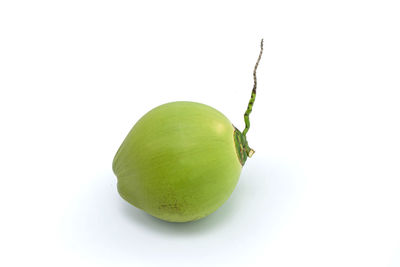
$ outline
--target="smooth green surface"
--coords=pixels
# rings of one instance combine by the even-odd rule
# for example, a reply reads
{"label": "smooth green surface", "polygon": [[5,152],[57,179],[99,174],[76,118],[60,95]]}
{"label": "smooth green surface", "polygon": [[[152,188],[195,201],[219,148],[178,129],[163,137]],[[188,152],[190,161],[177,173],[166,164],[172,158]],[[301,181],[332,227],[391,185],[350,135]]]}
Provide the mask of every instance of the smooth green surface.
{"label": "smooth green surface", "polygon": [[113,170],[118,179],[118,190],[121,196],[130,203],[154,216],[164,220],[176,222],[183,222],[196,220],[208,215],[216,210],[229,198],[237,183],[241,170],[241,166],[237,155],[233,136],[234,128],[229,120],[220,112],[206,105],[192,102],[172,102],[157,107],[146,114],[136,123],[120,147],[113,161]]}

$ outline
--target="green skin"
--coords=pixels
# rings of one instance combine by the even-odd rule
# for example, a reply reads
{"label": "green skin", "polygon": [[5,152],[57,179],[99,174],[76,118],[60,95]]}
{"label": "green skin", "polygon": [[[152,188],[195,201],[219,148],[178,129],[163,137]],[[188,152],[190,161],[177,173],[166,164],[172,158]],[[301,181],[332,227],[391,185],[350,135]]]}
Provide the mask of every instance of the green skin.
{"label": "green skin", "polygon": [[120,196],[133,205],[160,219],[173,222],[184,222],[196,220],[206,216],[218,209],[231,195],[238,181],[243,166],[239,160],[241,152],[237,150],[237,145],[243,149],[243,144],[235,141],[234,134],[236,130],[225,116],[215,109],[206,105],[192,102],[172,102],[155,108],[143,116],[134,126],[120,147],[113,161],[113,170],[118,178],[118,189]]}

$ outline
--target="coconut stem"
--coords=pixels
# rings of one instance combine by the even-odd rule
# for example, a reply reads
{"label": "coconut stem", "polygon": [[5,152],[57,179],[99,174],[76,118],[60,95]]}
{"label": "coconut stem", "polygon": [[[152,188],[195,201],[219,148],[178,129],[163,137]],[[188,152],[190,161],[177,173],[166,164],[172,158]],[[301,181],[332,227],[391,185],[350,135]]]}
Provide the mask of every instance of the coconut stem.
{"label": "coconut stem", "polygon": [[253,71],[253,75],[254,83],[252,91],[250,100],[246,111],[244,114],[245,125],[245,129],[243,131],[243,135],[246,141],[246,142],[245,146],[247,155],[250,157],[254,154],[254,150],[249,147],[247,143],[246,135],[250,127],[250,123],[249,116],[252,110],[253,105],[255,101],[256,95],[257,82],[256,71],[260,61],[263,51],[263,39],[261,39],[260,50],[260,52],[256,63]]}

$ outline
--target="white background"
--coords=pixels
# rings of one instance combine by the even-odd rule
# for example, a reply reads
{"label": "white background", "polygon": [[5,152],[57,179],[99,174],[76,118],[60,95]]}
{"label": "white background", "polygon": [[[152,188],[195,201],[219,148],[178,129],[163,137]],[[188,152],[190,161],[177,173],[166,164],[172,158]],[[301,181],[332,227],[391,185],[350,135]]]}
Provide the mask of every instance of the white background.
{"label": "white background", "polygon": [[[398,1],[173,1],[14,1],[0,1],[0,237],[0,266],[308,266],[400,266],[400,106],[400,10]],[[252,125],[247,138],[257,152],[245,165],[238,185],[230,199],[215,213],[200,221],[183,224],[167,223],[151,217],[123,201],[118,194],[111,164],[115,152],[134,123],[151,108],[169,101],[188,100],[205,103],[223,112],[238,128],[243,129],[243,116],[252,88],[252,70],[259,51],[260,37],[265,39],[264,55],[258,70],[258,94],[251,118]]]}

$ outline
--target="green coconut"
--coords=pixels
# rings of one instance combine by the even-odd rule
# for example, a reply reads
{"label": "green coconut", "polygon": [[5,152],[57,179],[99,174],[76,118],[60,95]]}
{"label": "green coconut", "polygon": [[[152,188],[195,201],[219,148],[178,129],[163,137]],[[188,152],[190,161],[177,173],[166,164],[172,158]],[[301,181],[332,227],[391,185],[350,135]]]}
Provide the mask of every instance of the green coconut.
{"label": "green coconut", "polygon": [[234,127],[227,117],[217,110],[211,107],[200,103],[181,101],[164,104],[153,109],[144,115],[133,127],[119,148],[113,160],[113,170],[118,179],[117,188],[121,197],[134,206],[160,219],[172,222],[183,222],[192,221],[205,217],[219,208],[231,195],[238,181],[242,168],[246,161],[255,152],[248,146],[246,135],[250,127],[249,115],[252,110],[256,94],[256,70],[263,51],[263,41],[261,41],[261,50],[253,72],[254,82],[251,98],[244,116],[246,126],[242,133]]}

